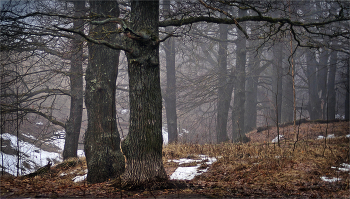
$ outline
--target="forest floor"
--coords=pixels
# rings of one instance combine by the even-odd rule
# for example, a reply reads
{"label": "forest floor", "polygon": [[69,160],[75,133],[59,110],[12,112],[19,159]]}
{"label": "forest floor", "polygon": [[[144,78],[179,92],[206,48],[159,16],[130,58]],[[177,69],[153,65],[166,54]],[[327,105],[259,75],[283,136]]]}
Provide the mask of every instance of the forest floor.
{"label": "forest floor", "polygon": [[[163,162],[169,177],[179,166],[178,162],[172,161],[180,158],[197,159],[203,155],[210,157],[215,157],[217,161],[211,164],[200,163],[200,169],[208,169],[203,173],[190,180],[170,180],[171,187],[159,189],[153,188],[131,191],[121,190],[112,186],[113,179],[107,182],[94,184],[88,184],[85,180],[78,182],[71,180],[77,176],[83,176],[86,172],[86,163],[84,158],[70,160],[51,167],[50,172],[34,177],[23,177],[1,176],[1,198],[14,197],[54,197],[65,198],[69,197],[140,198],[187,198],[260,197],[288,197],[307,198],[311,197],[324,198],[348,198],[350,193],[349,126],[349,122],[335,122],[326,124],[321,122],[309,122],[298,125],[295,133],[292,125],[279,128],[279,134],[284,135],[279,144],[270,142],[278,135],[276,127],[267,128],[253,131],[247,134],[251,141],[243,144],[233,144],[229,143],[200,145],[196,144],[171,144],[164,147],[163,152]],[[181,164],[181,167],[193,166],[193,163]]]}

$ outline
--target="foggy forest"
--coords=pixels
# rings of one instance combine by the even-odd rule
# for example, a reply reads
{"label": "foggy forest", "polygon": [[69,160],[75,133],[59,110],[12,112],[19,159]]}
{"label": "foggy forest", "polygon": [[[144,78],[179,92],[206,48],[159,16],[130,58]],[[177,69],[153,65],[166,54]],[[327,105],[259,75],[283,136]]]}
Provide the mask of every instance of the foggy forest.
{"label": "foggy forest", "polygon": [[2,0],[1,5],[0,39],[1,85],[0,91],[1,113],[1,179],[0,190],[1,197],[78,197],[162,198],[282,197],[348,197],[350,180],[349,88],[350,80],[350,1],[334,0],[268,0],[262,1],[228,0],[78,0]]}

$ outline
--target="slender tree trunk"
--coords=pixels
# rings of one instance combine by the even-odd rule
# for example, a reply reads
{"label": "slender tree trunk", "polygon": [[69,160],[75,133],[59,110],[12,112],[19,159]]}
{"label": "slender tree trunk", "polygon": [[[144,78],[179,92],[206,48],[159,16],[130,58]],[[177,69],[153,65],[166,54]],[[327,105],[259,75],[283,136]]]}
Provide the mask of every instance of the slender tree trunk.
{"label": "slender tree trunk", "polygon": [[283,77],[282,82],[283,80],[282,93],[282,98],[281,123],[284,123],[293,121],[293,111],[294,113],[293,106],[293,84],[292,71],[294,68],[287,66],[283,69],[285,74]]}
{"label": "slender tree trunk", "polygon": [[330,55],[330,67],[328,79],[328,89],[327,110],[328,113],[327,118],[329,120],[334,120],[336,112],[335,111],[336,105],[336,101],[335,82],[335,78],[337,66],[336,67],[337,61],[337,53],[336,51],[332,51]]}
{"label": "slender tree trunk", "polygon": [[307,50],[306,56],[307,62],[307,72],[309,97],[309,101],[308,110],[310,115],[310,119],[313,120],[320,119],[321,117],[321,105],[320,100],[318,94],[318,89],[317,72],[316,68],[317,64],[314,51],[310,50]]}
{"label": "slender tree trunk", "polygon": [[[79,137],[80,133],[82,119],[83,105],[83,72],[82,68],[83,46],[83,42],[79,35],[74,35],[75,39],[72,40],[72,50],[71,67],[69,77],[70,77],[71,97],[70,116],[65,128],[66,133],[65,142],[63,153],[63,160],[67,159],[71,157],[77,157],[77,153]],[[84,14],[83,12],[85,8],[85,1],[74,1],[75,16],[80,16]],[[77,19],[73,21],[73,28],[76,30],[83,31],[83,19]]]}
{"label": "slender tree trunk", "polygon": [[321,93],[321,109],[322,119],[328,119],[326,118],[327,110],[326,112],[327,90],[327,71],[328,73],[327,67],[328,69],[327,65],[329,56],[328,57],[328,52],[326,49],[322,49],[322,51],[320,55],[320,62],[317,66],[318,70],[317,75],[318,75],[317,80],[318,78],[318,92]]}
{"label": "slender tree trunk", "polygon": [[122,143],[122,149],[127,161],[126,171],[123,175],[123,185],[128,188],[133,187],[137,187],[149,182],[155,181],[159,181],[167,179],[162,159],[162,102],[160,82],[159,59],[158,45],[156,41],[158,38],[159,1],[132,1],[131,6],[131,18],[133,31],[138,32],[144,32],[150,38],[146,40],[140,40],[134,39],[128,41],[128,46],[139,54],[127,54],[128,62],[129,83],[130,115],[130,123],[129,132],[126,138]]}
{"label": "slender tree trunk", "polygon": [[345,120],[348,121],[349,121],[350,103],[349,96],[350,98],[350,58],[348,58],[346,64],[347,71],[346,84],[346,88],[345,95],[346,93],[345,102]]}
{"label": "slender tree trunk", "polygon": [[228,113],[232,92],[232,88],[230,92],[227,87],[229,87],[227,73],[227,42],[228,26],[225,24],[219,24],[219,30],[220,38],[218,54],[218,91],[217,114],[217,123],[216,127],[217,139],[217,143],[228,141],[229,139],[227,135],[227,127]]}
{"label": "slender tree trunk", "polygon": [[248,72],[249,76],[247,76],[246,87],[245,117],[245,123],[246,127],[245,128],[245,132],[248,132],[256,128],[257,114],[257,89],[260,72],[259,68],[260,62],[257,58],[252,58],[254,59],[250,61],[248,65]]}
{"label": "slender tree trunk", "polygon": [[[245,79],[246,74],[245,70],[246,60],[246,40],[242,32],[238,30],[239,34],[239,37],[237,43],[237,47],[236,52],[237,50],[236,69],[236,77],[237,75],[234,93],[234,104],[232,112],[232,127],[233,125],[232,134],[232,140],[234,141],[238,138],[239,138],[241,142],[244,136],[245,136],[244,127],[244,118],[245,90]],[[239,10],[239,14],[238,12],[239,17],[242,17],[246,15],[246,11],[244,10]]]}
{"label": "slender tree trunk", "polygon": [[[116,109],[115,104],[116,82],[118,71],[119,55],[119,51],[111,49],[105,46],[89,43],[89,63],[86,72],[86,87],[85,100],[88,117],[88,127],[85,136],[85,153],[87,162],[88,172],[87,181],[93,183],[103,182],[111,178],[116,177],[122,174],[125,168],[125,160],[120,148],[120,137],[116,125]],[[93,13],[114,16],[119,16],[119,9],[117,1],[91,1],[90,5]],[[90,36],[99,37],[102,30],[107,31],[115,31],[115,24],[111,23],[101,26],[90,26]],[[110,42],[115,42],[116,36],[112,34],[103,38]]]}
{"label": "slender tree trunk", "polygon": [[282,100],[282,76],[283,52],[282,44],[280,43],[279,43],[275,45],[273,50],[274,58],[272,81],[272,87],[274,99],[274,105],[275,113],[273,119],[276,125],[278,126],[278,122],[279,124],[281,120]]}
{"label": "slender tree trunk", "polygon": [[[177,124],[176,101],[176,78],[175,73],[176,75],[175,66],[175,39],[173,38],[169,38],[168,41],[164,41],[164,45],[166,56],[167,82],[165,101],[165,106],[167,119],[168,135],[168,139],[169,143],[177,142],[178,138],[177,128]],[[164,10],[169,12],[170,10],[170,0],[165,0],[163,6],[164,4]],[[169,33],[173,31],[173,27],[166,27],[166,32],[170,32]]]}

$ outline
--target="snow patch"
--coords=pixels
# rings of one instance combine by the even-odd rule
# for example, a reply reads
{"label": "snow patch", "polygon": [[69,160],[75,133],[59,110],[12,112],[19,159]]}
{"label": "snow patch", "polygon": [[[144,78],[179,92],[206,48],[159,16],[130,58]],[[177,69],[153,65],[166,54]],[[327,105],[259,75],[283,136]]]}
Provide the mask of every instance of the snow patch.
{"label": "snow patch", "polygon": [[275,143],[277,143],[278,142],[278,136],[279,138],[280,141],[284,139],[284,135],[281,135],[277,136],[270,142]]}
{"label": "snow patch", "polygon": [[[335,138],[335,135],[334,134],[330,134],[329,135],[328,134],[326,138],[328,139],[333,138]],[[318,141],[320,139],[325,139],[325,137],[320,135],[320,136],[317,137]]]}
{"label": "snow patch", "polygon": [[333,169],[338,169],[340,171],[346,172],[350,171],[350,164],[343,163],[342,162],[341,167],[330,167]]}
{"label": "snow patch", "polygon": [[168,133],[165,127],[162,127],[162,131],[163,141],[163,145],[167,145],[168,143]]}
{"label": "snow patch", "polygon": [[218,160],[214,157],[211,158],[205,155],[200,155],[198,156],[202,159],[200,160],[196,160],[184,158],[177,160],[168,160],[168,162],[174,161],[173,162],[179,163],[179,165],[183,164],[196,162],[198,163],[200,163],[195,166],[187,167],[178,167],[175,171],[170,177],[171,180],[192,180],[195,176],[200,175],[208,170],[208,168],[203,169],[199,169],[199,168],[201,165],[200,161],[201,162],[206,161],[205,163],[208,165],[210,165],[217,161]]}
{"label": "snow patch", "polygon": [[71,179],[75,182],[75,183],[83,181],[87,178],[87,174],[86,174],[82,176],[77,176]]}
{"label": "snow patch", "polygon": [[[60,153],[50,152],[45,151],[41,149],[30,143],[20,140],[18,140],[20,160],[20,175],[28,174],[35,171],[36,169],[45,165],[50,161],[53,162],[58,161],[62,161]],[[3,157],[3,161],[1,161],[1,165],[6,169],[4,170],[12,175],[17,175],[17,168],[18,156],[16,155],[5,154],[5,153],[1,151],[1,156]],[[1,134],[2,139],[6,140],[10,140],[10,144],[12,149],[17,149],[17,137],[8,133]],[[21,162],[26,162],[26,168]]]}
{"label": "snow patch", "polygon": [[321,180],[328,182],[336,182],[341,180],[341,178],[334,178],[336,177],[331,178],[329,177],[323,176],[322,175]]}

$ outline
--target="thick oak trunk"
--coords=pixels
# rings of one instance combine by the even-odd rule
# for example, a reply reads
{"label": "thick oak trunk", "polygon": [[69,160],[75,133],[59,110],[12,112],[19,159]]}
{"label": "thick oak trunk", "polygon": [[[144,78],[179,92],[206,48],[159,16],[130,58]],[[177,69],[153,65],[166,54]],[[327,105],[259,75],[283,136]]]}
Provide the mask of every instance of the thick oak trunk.
{"label": "thick oak trunk", "polygon": [[122,143],[122,149],[126,159],[126,170],[123,176],[123,184],[125,188],[137,187],[153,181],[158,181],[167,179],[162,160],[162,102],[160,82],[159,60],[158,43],[157,45],[158,35],[159,1],[133,1],[131,5],[131,13],[132,29],[134,32],[143,33],[144,38],[138,39],[133,38],[128,41],[128,45],[135,53],[131,54],[127,53],[128,63],[129,85],[130,115],[130,123],[129,132],[126,138]]}
{"label": "thick oak trunk", "polygon": [[[245,84],[246,74],[245,70],[246,62],[246,52],[247,54],[246,45],[246,40],[242,32],[239,30],[239,38],[237,42],[237,47],[236,52],[237,50],[236,71],[236,81],[234,93],[234,103],[232,113],[232,141],[243,141],[245,136],[244,127],[244,116],[245,108],[244,110],[245,98]],[[245,16],[247,11],[239,10],[239,17]],[[245,27],[242,25],[243,29]]]}
{"label": "thick oak trunk", "polygon": [[[104,46],[89,43],[89,62],[86,73],[86,100],[85,100],[88,116],[88,127],[85,136],[85,152],[88,169],[87,181],[93,183],[103,182],[111,178],[116,177],[122,174],[125,168],[125,160],[120,147],[120,139],[118,131],[116,127],[116,110],[115,103],[116,81],[118,71],[119,55],[119,51],[114,50]],[[117,2],[111,1],[91,1],[90,4],[93,13],[115,16],[119,16],[118,6]],[[114,31],[116,27],[112,24],[101,26],[90,26],[90,35],[97,37],[106,35],[98,35],[102,30],[107,31]],[[115,35],[109,35],[103,39],[114,42]]]}

